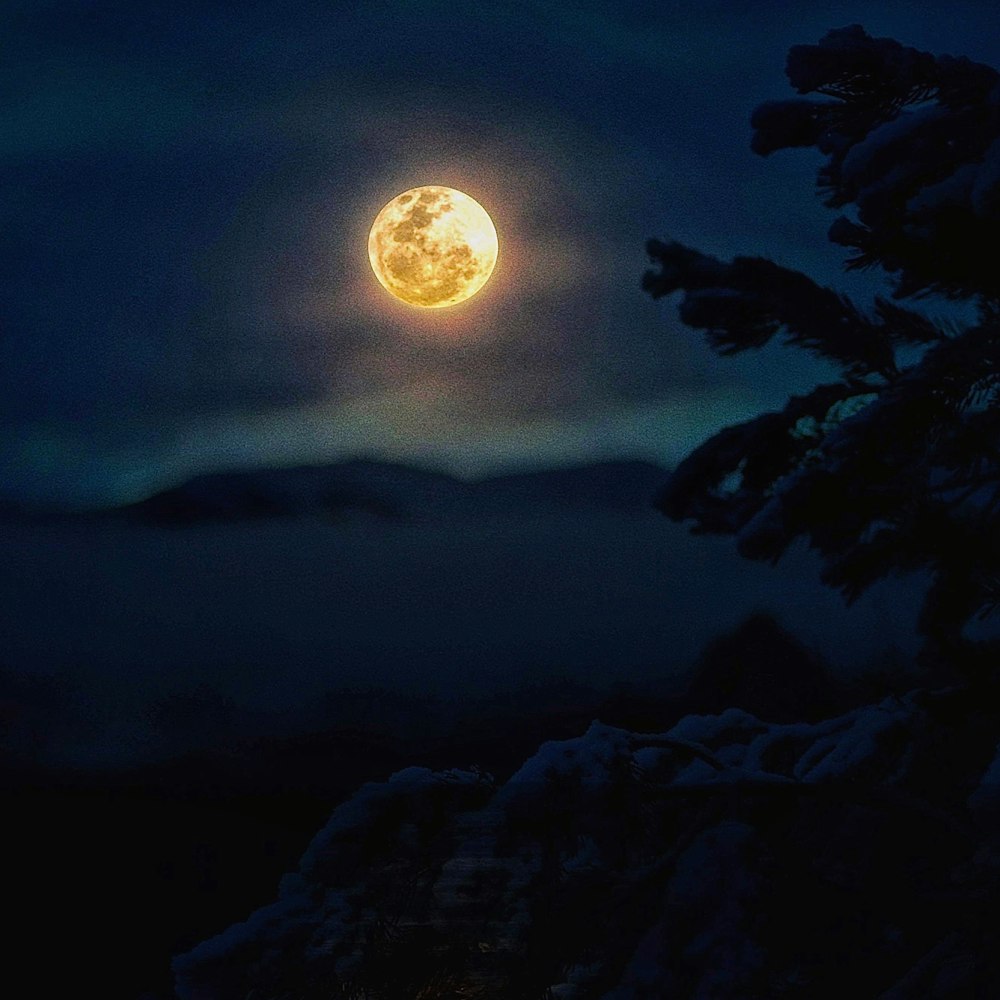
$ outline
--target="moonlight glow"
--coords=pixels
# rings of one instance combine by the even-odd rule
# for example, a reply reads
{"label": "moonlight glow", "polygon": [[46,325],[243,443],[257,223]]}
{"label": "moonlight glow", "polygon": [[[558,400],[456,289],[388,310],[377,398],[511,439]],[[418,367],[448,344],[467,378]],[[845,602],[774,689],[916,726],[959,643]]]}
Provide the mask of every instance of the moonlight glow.
{"label": "moonlight glow", "polygon": [[439,186],[421,186],[400,194],[383,207],[373,223],[368,242],[369,259],[378,281],[393,295],[412,305],[431,308],[450,306],[469,298],[483,287],[493,271],[498,256],[498,238],[492,220],[483,207],[470,196],[451,188]]}

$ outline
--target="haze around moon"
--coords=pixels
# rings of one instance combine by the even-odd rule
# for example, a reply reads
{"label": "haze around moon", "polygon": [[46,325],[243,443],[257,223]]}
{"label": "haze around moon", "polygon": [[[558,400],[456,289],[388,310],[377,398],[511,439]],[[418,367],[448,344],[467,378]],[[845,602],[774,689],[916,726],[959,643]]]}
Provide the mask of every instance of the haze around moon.
{"label": "haze around moon", "polygon": [[492,273],[498,257],[498,238],[494,224],[485,209],[472,197],[449,187],[430,185],[410,189],[395,197],[383,207],[373,223],[368,242],[369,259],[377,280],[394,296],[411,305],[427,308],[447,307],[468,299],[482,289]]}

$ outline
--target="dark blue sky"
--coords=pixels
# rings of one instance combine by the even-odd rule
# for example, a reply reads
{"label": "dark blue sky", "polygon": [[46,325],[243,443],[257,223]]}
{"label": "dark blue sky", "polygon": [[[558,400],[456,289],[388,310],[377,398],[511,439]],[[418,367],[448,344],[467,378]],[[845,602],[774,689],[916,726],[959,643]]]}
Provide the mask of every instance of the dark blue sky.
{"label": "dark blue sky", "polygon": [[[790,95],[782,74],[786,49],[853,21],[917,47],[1000,64],[994,3],[829,3],[495,3],[491,4],[174,2],[55,3],[33,0],[3,5],[0,145],[3,291],[0,301],[0,493],[89,504],[137,496],[168,480],[208,468],[329,460],[360,453],[434,464],[465,474],[618,455],[673,461],[711,430],[779,402],[823,370],[777,347],[758,356],[719,361],[676,320],[672,303],[654,303],[639,291],[646,236],[673,237],[716,255],[762,254],[864,295],[876,282],[840,275],[841,252],[824,241],[831,215],[812,193],[816,162],[807,152],[761,159],[750,153],[748,115],[761,100]],[[390,196],[421,182],[459,186],[487,206],[501,235],[501,258],[490,286],[463,306],[423,314],[390,300],[370,274],[364,245],[370,221]]]}

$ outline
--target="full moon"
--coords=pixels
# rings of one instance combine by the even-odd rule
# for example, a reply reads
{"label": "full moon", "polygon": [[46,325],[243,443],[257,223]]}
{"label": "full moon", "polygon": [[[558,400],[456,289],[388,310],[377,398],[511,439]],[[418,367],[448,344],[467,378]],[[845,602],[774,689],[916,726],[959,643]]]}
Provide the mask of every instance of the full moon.
{"label": "full moon", "polygon": [[474,199],[458,190],[441,186],[421,186],[403,192],[385,205],[375,219],[368,240],[369,259],[377,279],[391,294],[412,305],[429,308],[452,306],[474,295],[485,285],[495,266],[498,254],[498,238],[493,222],[484,208]]}

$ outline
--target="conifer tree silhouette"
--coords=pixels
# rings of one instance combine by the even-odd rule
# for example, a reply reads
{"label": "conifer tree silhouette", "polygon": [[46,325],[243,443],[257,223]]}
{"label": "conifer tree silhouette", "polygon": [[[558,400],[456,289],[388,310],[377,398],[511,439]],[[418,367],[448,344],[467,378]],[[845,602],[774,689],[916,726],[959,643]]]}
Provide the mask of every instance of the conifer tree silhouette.
{"label": "conifer tree silhouette", "polygon": [[[784,409],[723,429],[678,464],[659,500],[671,519],[692,521],[694,532],[733,534],[742,555],[776,562],[793,540],[804,536],[823,558],[822,579],[852,600],[882,576],[926,570],[931,575],[918,626],[933,646],[957,644],[969,619],[991,613],[1000,602],[1000,266],[996,249],[1000,219],[1000,72],[964,58],[930,55],[885,38],[872,38],[856,25],[831,31],[817,44],[792,47],[786,75],[802,97],[762,104],[752,115],[753,149],[762,156],[790,147],[814,147],[825,156],[817,186],[827,205],[850,211],[830,226],[829,239],[852,250],[846,268],[882,267],[894,285],[891,298],[877,298],[870,312],[802,274],[756,257],[722,262],[681,244],[650,240],[647,249],[656,268],[644,274],[643,288],[656,298],[681,291],[680,319],[704,332],[716,353],[728,355],[763,346],[775,337],[831,360],[841,371],[840,379],[790,399]],[[976,320],[964,326],[936,323],[899,302],[933,294],[973,304]]]}

